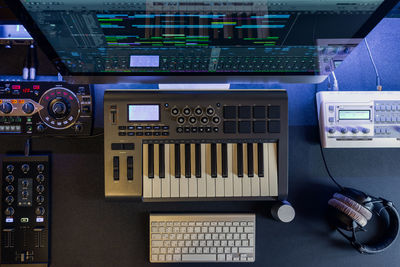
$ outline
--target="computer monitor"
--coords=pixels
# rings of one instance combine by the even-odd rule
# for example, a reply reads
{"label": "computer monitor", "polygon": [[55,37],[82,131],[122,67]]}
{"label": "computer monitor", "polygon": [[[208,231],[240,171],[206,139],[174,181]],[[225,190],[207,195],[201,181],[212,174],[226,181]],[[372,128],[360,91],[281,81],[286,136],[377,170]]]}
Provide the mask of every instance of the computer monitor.
{"label": "computer monitor", "polygon": [[268,81],[318,83],[324,79],[399,1],[395,0],[212,0],[27,0],[7,0],[8,4],[20,18],[32,36],[48,55],[62,75],[71,81],[105,83],[121,82],[154,83],[260,83]]}

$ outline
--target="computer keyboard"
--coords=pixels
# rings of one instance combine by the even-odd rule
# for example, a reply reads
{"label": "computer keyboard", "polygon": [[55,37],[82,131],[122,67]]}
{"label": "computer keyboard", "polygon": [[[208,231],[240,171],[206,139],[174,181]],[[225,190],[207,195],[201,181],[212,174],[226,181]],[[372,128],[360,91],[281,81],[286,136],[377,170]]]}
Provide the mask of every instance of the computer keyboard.
{"label": "computer keyboard", "polygon": [[180,262],[255,262],[255,214],[150,214],[150,262],[155,263]]}

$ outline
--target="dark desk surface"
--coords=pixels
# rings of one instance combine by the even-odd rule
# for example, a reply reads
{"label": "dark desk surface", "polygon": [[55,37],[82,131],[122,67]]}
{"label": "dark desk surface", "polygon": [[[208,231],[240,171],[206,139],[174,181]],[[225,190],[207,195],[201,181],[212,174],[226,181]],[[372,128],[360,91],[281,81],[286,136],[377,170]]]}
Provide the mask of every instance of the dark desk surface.
{"label": "dark desk surface", "polygon": [[[256,262],[252,266],[387,266],[400,266],[400,242],[395,243],[389,250],[379,255],[369,256],[361,255],[350,247],[338,234],[330,228],[326,220],[327,201],[335,189],[325,172],[319,150],[317,127],[299,127],[291,126],[290,131],[290,187],[289,200],[295,208],[297,213],[295,220],[289,224],[278,223],[270,218],[269,211],[269,204],[264,202],[152,203],[118,201],[108,201],[104,200],[103,163],[103,136],[90,139],[61,139],[53,138],[32,140],[32,152],[50,151],[52,155],[52,193],[51,266],[97,266],[141,266],[150,265],[148,258],[148,216],[150,212],[253,212],[257,213]],[[372,194],[381,195],[400,204],[400,172],[398,161],[400,157],[400,149],[360,149],[350,150],[326,150],[326,157],[332,171],[341,183],[367,191]],[[24,138],[8,137],[0,137],[0,158],[7,152],[22,151]],[[218,266],[229,266],[234,264],[218,264]]]}

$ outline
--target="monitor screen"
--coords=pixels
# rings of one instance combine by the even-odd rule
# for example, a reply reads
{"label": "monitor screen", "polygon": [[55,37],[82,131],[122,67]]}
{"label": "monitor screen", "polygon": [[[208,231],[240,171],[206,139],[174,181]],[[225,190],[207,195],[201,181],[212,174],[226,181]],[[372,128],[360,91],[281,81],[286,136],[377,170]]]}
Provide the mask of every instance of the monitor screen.
{"label": "monitor screen", "polygon": [[65,0],[61,1],[39,0],[8,0],[9,5],[15,10],[19,8],[22,17],[31,33],[52,59],[61,73],[71,75],[258,75],[317,75],[331,71],[330,66],[321,65],[321,60],[327,62],[331,60],[334,68],[335,62],[342,61],[349,52],[348,44],[355,47],[371,30],[396,4],[397,0],[254,0],[135,0]]}

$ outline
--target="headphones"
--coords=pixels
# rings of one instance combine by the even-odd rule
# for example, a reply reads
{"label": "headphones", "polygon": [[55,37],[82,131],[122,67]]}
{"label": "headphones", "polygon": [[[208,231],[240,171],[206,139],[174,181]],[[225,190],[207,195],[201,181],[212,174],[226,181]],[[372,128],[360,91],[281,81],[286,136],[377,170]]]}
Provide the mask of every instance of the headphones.
{"label": "headphones", "polygon": [[[331,212],[331,218],[336,227],[336,230],[348,240],[354,248],[363,254],[374,254],[385,251],[396,239],[399,233],[399,214],[392,202],[384,199],[371,196],[361,191],[350,188],[343,188],[340,192],[334,194],[332,198],[328,201],[328,205],[332,207]],[[384,210],[387,214],[386,218],[388,227],[380,239],[380,240],[373,244],[366,244],[360,243],[357,239],[356,233],[359,231],[365,231],[365,227],[373,216],[377,216],[381,220],[385,220],[384,216],[380,216]],[[352,232],[351,236],[346,235],[343,230]]]}

